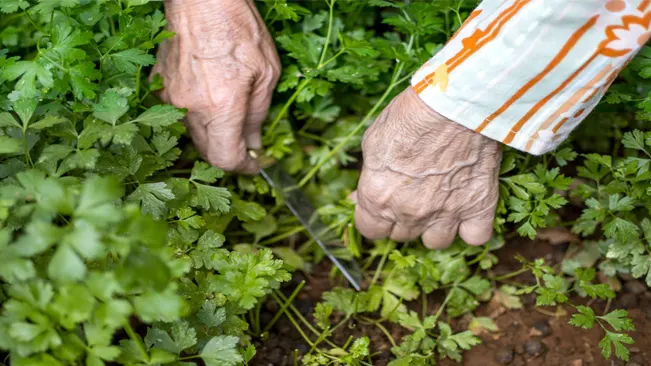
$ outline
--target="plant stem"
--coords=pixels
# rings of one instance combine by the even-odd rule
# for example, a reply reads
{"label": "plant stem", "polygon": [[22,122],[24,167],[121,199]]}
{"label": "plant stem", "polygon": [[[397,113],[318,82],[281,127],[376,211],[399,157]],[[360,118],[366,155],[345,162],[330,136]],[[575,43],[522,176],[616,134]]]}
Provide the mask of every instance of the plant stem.
{"label": "plant stem", "polygon": [[529,269],[525,267],[526,268],[521,268],[520,270],[507,274],[500,276],[492,278],[493,281],[498,281],[498,282],[506,279],[514,277],[529,270]]}
{"label": "plant stem", "polygon": [[[299,187],[303,187],[320,169],[323,165],[337,154],[347,144],[350,139],[359,133],[388,97],[391,93],[394,87],[398,85],[397,81],[401,78],[405,63],[401,63],[398,67],[393,75],[391,83],[385,92],[357,126],[343,139],[322,159],[304,176],[298,184]],[[412,34],[410,38],[407,52],[410,53],[415,38]]]}
{"label": "plant stem", "polygon": [[295,234],[301,233],[307,229],[303,226],[297,226],[297,227],[291,230],[273,237],[269,239],[259,243],[259,245],[265,246],[266,245],[272,244],[287,238]]}
{"label": "plant stem", "polygon": [[283,304],[281,308],[274,316],[271,320],[265,327],[262,332],[263,333],[268,332],[274,324],[275,324],[282,314],[295,298],[306,283],[303,279],[298,285],[291,294],[287,301]]}
{"label": "plant stem", "polygon": [[136,78],[135,83],[135,96],[138,101],[141,101],[140,96],[140,92],[141,76],[142,66],[139,66],[135,77]]}
{"label": "plant stem", "polygon": [[332,34],[332,30],[334,18],[334,5],[336,0],[331,0],[328,2],[329,8],[329,21],[327,33],[325,42],[318,65],[319,68],[321,68],[326,57],[330,40]]}
{"label": "plant stem", "polygon": [[[281,308],[281,312],[284,312],[286,316],[294,326],[295,328],[308,344],[312,347],[313,347],[313,343],[296,322],[292,315],[287,311],[286,307]],[[281,299],[274,293],[272,293],[272,296],[279,304],[282,303]]]}
{"label": "plant stem", "polygon": [[308,84],[311,80],[311,78],[305,77],[298,86],[296,90],[283,106],[280,112],[276,116],[272,122],[269,128],[265,134],[267,136],[271,134],[275,129],[282,118],[297,98],[300,93]]}
{"label": "plant stem", "polygon": [[393,249],[393,246],[388,246],[380,261],[369,286],[370,287],[372,287],[377,281],[378,280],[390,251]]}
{"label": "plant stem", "polygon": [[128,320],[124,323],[124,328],[126,332],[130,338],[136,345],[139,350],[144,361],[149,361],[149,356],[145,348],[139,335],[137,335],[131,326]]}
{"label": "plant stem", "polygon": [[444,309],[451,298],[452,290],[457,287],[455,286],[458,284],[455,284],[453,288],[447,293],[446,297],[435,315],[433,324],[434,323],[436,323],[441,315],[442,315]]}
{"label": "plant stem", "polygon": [[484,249],[481,254],[468,263],[468,265],[471,265],[480,262],[485,256],[489,249],[489,245],[485,245]]}

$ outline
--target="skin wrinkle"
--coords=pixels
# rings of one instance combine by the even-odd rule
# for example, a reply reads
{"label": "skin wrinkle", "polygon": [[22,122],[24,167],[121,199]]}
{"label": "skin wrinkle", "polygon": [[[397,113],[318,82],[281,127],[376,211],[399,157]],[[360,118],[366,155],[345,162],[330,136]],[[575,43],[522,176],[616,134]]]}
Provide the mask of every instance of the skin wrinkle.
{"label": "skin wrinkle", "polygon": [[252,174],[258,173],[257,163],[247,154],[247,148],[260,148],[260,127],[267,115],[273,90],[280,75],[280,65],[273,41],[251,0],[189,0],[185,1],[165,0],[169,30],[178,35],[166,41],[159,50],[158,58],[163,61],[154,67],[153,74],[159,73],[163,76],[164,88],[160,94],[164,101],[188,110],[185,122],[192,136],[198,151],[212,164],[229,171]]}
{"label": "skin wrinkle", "polygon": [[[426,105],[409,87],[391,102],[368,129],[362,140],[364,166],[361,173],[355,217],[360,232],[379,238],[392,236],[407,240],[422,236],[427,247],[444,247],[450,244],[458,231],[463,239],[472,244],[480,244],[490,238],[494,213],[498,195],[497,178],[501,153],[498,143],[480,135],[445,118]],[[258,173],[255,163],[245,149],[261,145],[260,126],[265,120],[274,88],[280,76],[280,63],[273,41],[252,0],[165,0],[169,29],[178,35],[163,44],[159,51],[159,62],[152,73],[161,73],[165,85],[160,94],[164,101],[189,110],[185,122],[199,152],[213,165],[244,173]]]}
{"label": "skin wrinkle", "polygon": [[368,129],[363,139],[364,164],[357,194],[358,204],[355,215],[365,219],[356,221],[361,233],[378,233],[370,221],[372,217],[381,217],[393,223],[394,227],[385,234],[395,240],[410,240],[422,235],[425,244],[430,247],[444,247],[450,244],[458,230],[467,243],[481,244],[490,238],[492,230],[492,216],[498,199],[497,178],[501,157],[501,151],[498,143],[453,122],[436,113],[423,103],[411,88],[397,96]]}

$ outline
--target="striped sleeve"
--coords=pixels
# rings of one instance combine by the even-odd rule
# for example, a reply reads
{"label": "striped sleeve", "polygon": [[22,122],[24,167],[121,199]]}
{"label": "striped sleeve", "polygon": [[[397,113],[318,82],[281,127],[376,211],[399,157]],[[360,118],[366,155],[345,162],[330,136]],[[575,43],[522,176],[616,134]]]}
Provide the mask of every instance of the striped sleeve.
{"label": "striped sleeve", "polygon": [[448,44],[416,72],[412,79],[412,86],[424,102],[444,116],[490,138],[535,155],[546,153],[558,146],[598,103],[616,76],[650,37],[651,19],[650,0],[485,0],[470,16]]}

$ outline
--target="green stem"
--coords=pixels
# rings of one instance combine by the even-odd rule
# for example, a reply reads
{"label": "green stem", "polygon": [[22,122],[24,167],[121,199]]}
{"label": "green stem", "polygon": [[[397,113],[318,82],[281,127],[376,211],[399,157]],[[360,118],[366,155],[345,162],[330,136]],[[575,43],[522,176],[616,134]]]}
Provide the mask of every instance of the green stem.
{"label": "green stem", "polygon": [[332,34],[332,30],[334,18],[334,5],[336,0],[331,0],[328,2],[329,8],[329,21],[327,33],[325,43],[321,55],[319,62],[318,67],[321,68],[326,57],[330,40]]}
{"label": "green stem", "polygon": [[291,294],[287,301],[283,304],[280,310],[274,316],[271,320],[265,327],[262,332],[263,333],[268,332],[271,328],[277,321],[286,309],[304,286],[307,283],[303,279]]}
{"label": "green stem", "polygon": [[[337,145],[306,174],[297,185],[302,188],[320,169],[323,165],[337,154],[348,142],[352,138],[359,133],[388,97],[391,93],[394,87],[398,85],[397,81],[400,80],[405,64],[401,63],[396,70],[392,78],[392,80],[389,86],[385,92],[373,107],[356,127]],[[412,34],[409,41],[407,52],[410,53],[415,38]]]}
{"label": "green stem", "polygon": [[382,271],[384,265],[390,252],[393,248],[393,246],[388,246],[387,249],[383,255],[377,268],[375,272],[369,287],[371,287],[377,282]]}
{"label": "green stem", "polygon": [[135,95],[137,100],[140,101],[141,101],[140,97],[140,93],[141,75],[142,66],[139,66],[137,70],[135,84]]}
{"label": "green stem", "polygon": [[280,112],[276,115],[265,135],[270,135],[274,131],[278,124],[290,107],[294,102],[297,98],[300,93],[308,84],[311,80],[311,78],[307,77],[301,81],[296,90],[288,100],[282,108]]}
{"label": "green stem", "polygon": [[[294,326],[295,328],[303,338],[310,346],[311,347],[313,347],[313,343],[310,339],[304,332],[300,326],[297,323],[291,314],[287,310],[285,306],[283,310],[286,316]],[[281,299],[274,293],[272,293],[272,296],[279,304],[282,303]]]}
{"label": "green stem", "polygon": [[148,362],[149,360],[149,356],[145,348],[139,335],[137,335],[131,326],[129,322],[130,321],[126,321],[124,325],[124,328],[126,332],[130,338],[136,345],[143,358],[143,360]]}
{"label": "green stem", "polygon": [[267,245],[272,244],[285,239],[295,234],[301,233],[307,229],[303,226],[297,226],[297,227],[287,232],[280,234],[269,239],[259,243],[259,245],[263,246]]}
{"label": "green stem", "polygon": [[[434,323],[436,323],[443,312],[447,304],[450,300],[451,299],[452,289],[451,289],[446,296],[443,303],[442,302],[441,306],[435,315],[433,324]],[[456,288],[456,283],[455,286]]]}
{"label": "green stem", "polygon": [[526,268],[521,268],[520,270],[507,274],[500,276],[492,278],[493,281],[498,281],[498,282],[506,279],[514,277],[520,274],[528,271],[529,269],[525,267]]}
{"label": "green stem", "polygon": [[490,247],[489,245],[485,245],[484,249],[481,254],[468,263],[468,265],[471,265],[479,262],[484,258],[488,251]]}

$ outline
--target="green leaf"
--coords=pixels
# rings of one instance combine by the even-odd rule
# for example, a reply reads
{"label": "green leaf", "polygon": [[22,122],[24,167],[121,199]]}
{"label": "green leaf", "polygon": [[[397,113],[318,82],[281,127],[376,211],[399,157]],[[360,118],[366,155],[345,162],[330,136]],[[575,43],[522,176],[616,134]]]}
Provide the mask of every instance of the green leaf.
{"label": "green leaf", "polygon": [[217,308],[215,304],[211,302],[205,302],[201,309],[197,313],[197,318],[204,324],[209,327],[217,327],[226,321],[227,316],[225,308]]}
{"label": "green leaf", "polygon": [[42,119],[37,122],[30,124],[28,127],[32,129],[36,129],[38,130],[48,128],[56,125],[62,123],[70,121],[67,118],[58,116],[51,115],[47,115]]}
{"label": "green leaf", "polygon": [[149,347],[155,347],[177,355],[181,353],[182,351],[191,347],[197,343],[196,332],[194,328],[190,327],[188,323],[184,321],[179,321],[174,323],[170,327],[171,329],[169,333],[162,329],[154,327],[149,329],[144,340],[146,345]]}
{"label": "green leaf", "polygon": [[9,154],[18,153],[23,151],[23,145],[21,141],[5,135],[0,135],[0,154]]}
{"label": "green leaf", "polygon": [[631,319],[628,316],[628,311],[621,309],[611,311],[611,312],[603,316],[599,316],[598,318],[605,321],[617,331],[623,331],[621,330],[630,331],[634,331],[635,329]]}
{"label": "green leaf", "polygon": [[5,112],[1,112],[3,113],[0,113],[0,127],[15,127],[21,129],[22,127],[18,121],[9,113]]}
{"label": "green leaf", "polygon": [[594,311],[590,308],[582,305],[578,305],[577,308],[578,313],[573,314],[571,320],[570,318],[569,324],[578,327],[586,329],[591,329],[596,321],[596,317]]}
{"label": "green leaf", "polygon": [[87,269],[84,263],[74,251],[69,246],[62,245],[57,249],[48,266],[48,276],[53,279],[61,282],[68,283],[78,281],[84,278]]}
{"label": "green leaf", "polygon": [[126,97],[131,94],[131,90],[126,88],[119,89],[115,88],[111,88],[102,94],[99,103],[93,106],[93,116],[101,120],[109,123],[115,125],[119,118],[123,116],[128,111],[129,107],[128,102]]}
{"label": "green leaf", "polygon": [[155,183],[147,183],[139,185],[137,189],[129,195],[127,199],[131,201],[135,201],[141,203],[142,213],[149,214],[156,218],[162,218],[167,213],[166,202],[167,202],[175,198],[175,196],[171,190],[167,186],[165,182],[159,182]]}
{"label": "green leaf", "polygon": [[230,212],[230,204],[229,206],[231,196],[230,192],[224,187],[220,187],[210,186],[193,182],[193,183],[196,188],[196,192],[191,200],[191,204],[202,208],[205,210],[214,210],[218,212],[225,213]]}
{"label": "green leaf", "polygon": [[236,365],[243,360],[236,347],[239,340],[237,337],[231,336],[225,336],[216,336],[209,340],[199,355],[207,365],[205,366],[223,366]]}
{"label": "green leaf", "polygon": [[173,289],[169,288],[162,292],[148,291],[137,297],[134,301],[135,310],[142,320],[146,322],[152,322],[156,321],[171,322],[176,320],[180,317],[183,306],[183,300]]}
{"label": "green leaf", "polygon": [[192,170],[190,180],[195,181],[200,181],[206,183],[215,183],[218,178],[222,178],[224,174],[222,170],[211,166],[204,162],[199,161],[195,163],[195,164]]}
{"label": "green leaf", "polygon": [[141,114],[135,119],[130,122],[136,122],[145,125],[155,127],[165,127],[177,122],[184,117],[184,112],[170,105],[156,105]]}
{"label": "green leaf", "polygon": [[111,54],[108,56],[114,65],[119,71],[127,73],[136,73],[138,69],[137,66],[149,66],[155,64],[155,58],[151,55],[147,54],[144,50],[136,48],[133,48]]}
{"label": "green leaf", "polygon": [[602,354],[604,358],[609,359],[612,354],[612,347],[615,346],[615,351],[616,357],[622,360],[627,361],[629,360],[629,352],[625,345],[628,344],[634,344],[634,340],[629,336],[625,334],[614,333],[607,331],[604,337],[600,342],[599,347],[601,348]]}
{"label": "green leaf", "polygon": [[3,0],[2,4],[0,4],[0,11],[4,13],[11,13],[15,12],[19,10],[26,9],[30,5],[28,1],[22,0]]}

